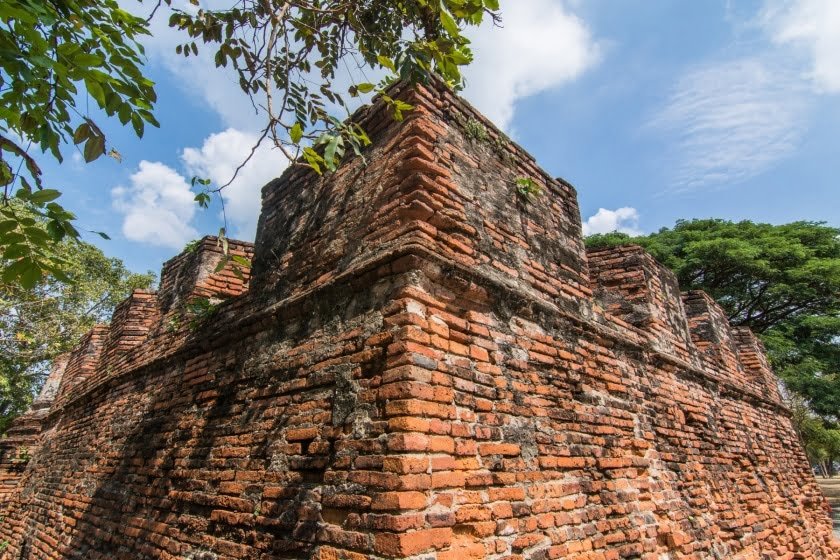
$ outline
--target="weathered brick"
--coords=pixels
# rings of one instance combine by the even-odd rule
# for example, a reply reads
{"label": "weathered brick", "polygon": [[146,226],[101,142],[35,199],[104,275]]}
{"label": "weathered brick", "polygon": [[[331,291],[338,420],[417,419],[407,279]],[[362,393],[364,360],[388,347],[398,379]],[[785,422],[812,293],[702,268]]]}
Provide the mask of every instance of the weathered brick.
{"label": "weathered brick", "polygon": [[[722,310],[704,293],[679,294],[677,279],[637,246],[585,252],[574,187],[543,172],[527,154],[445,88],[396,85],[390,93],[416,107],[397,123],[382,99],[355,115],[374,141],[362,158],[348,156],[335,173],[322,176],[296,165],[263,189],[263,210],[256,246],[229,240],[232,254],[254,259],[253,273],[235,274],[214,237],[165,263],[158,293],[136,292],[116,309],[110,326],[98,326],[52,371],[41,395],[0,442],[0,536],[9,557],[48,560],[67,558],[311,558],[323,560],[421,557],[428,560],[562,558],[572,560],[839,559],[825,505],[760,345],[750,332],[730,327]],[[192,297],[222,302],[191,329],[183,315]],[[544,195],[524,205],[514,187],[519,177],[530,177],[543,187]],[[470,138],[462,126],[473,119],[485,126],[487,139]]]}

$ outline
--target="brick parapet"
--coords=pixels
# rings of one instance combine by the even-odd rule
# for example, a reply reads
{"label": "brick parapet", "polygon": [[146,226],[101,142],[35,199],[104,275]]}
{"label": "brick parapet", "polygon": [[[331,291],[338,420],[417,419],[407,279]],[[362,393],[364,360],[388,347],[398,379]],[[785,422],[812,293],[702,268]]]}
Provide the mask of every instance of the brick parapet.
{"label": "brick parapet", "polygon": [[109,325],[100,324],[93,327],[93,329],[84,335],[79,343],[70,353],[55,399],[58,405],[81,386],[83,386],[87,380],[96,376],[100,363],[101,358],[109,337]]}
{"label": "brick parapet", "polygon": [[747,326],[732,327],[735,345],[737,349],[741,365],[751,381],[756,382],[765,397],[778,402],[782,402],[779,386],[779,381],[769,363],[763,343],[755,335]]}
{"label": "brick parapet", "polygon": [[[568,184],[549,177],[512,145],[484,118],[475,121],[487,131],[485,140],[471,139],[455,123],[477,115],[466,103],[435,89],[421,88],[394,93],[415,107],[401,124],[394,121],[382,102],[360,118],[384,135],[365,155],[366,160],[350,159],[333,176],[317,177],[310,171],[294,169],[263,189],[263,209],[254,257],[255,289],[279,298],[352,268],[375,253],[392,251],[394,247],[417,246],[498,277],[500,281],[521,284],[542,298],[577,310],[589,293],[575,192]],[[545,190],[544,204],[526,202],[516,193],[517,178],[531,178]]]}
{"label": "brick parapet", "polygon": [[[765,385],[749,384],[763,365],[745,333],[732,333],[702,296],[676,297],[675,280],[637,249],[618,252],[619,258],[584,253],[574,189],[531,168],[534,162],[502,137],[464,103],[434,87],[394,93],[417,107],[403,125],[394,124],[381,103],[357,114],[374,140],[363,161],[351,158],[328,178],[296,166],[265,188],[251,284],[243,283],[195,326],[171,321],[196,291],[218,255],[182,255],[166,265],[156,300],[159,317],[144,342],[119,355],[108,374],[86,383],[46,417],[41,445],[4,507],[0,533],[13,557],[157,558],[490,559],[563,558],[573,560],[742,558],[838,559],[819,492],[784,408]],[[522,174],[541,182],[550,194],[527,203],[515,193],[515,179]],[[486,127],[490,142],[468,136],[464,124],[470,117]],[[710,348],[729,331],[731,354]],[[199,244],[214,253],[215,240]]]}
{"label": "brick parapet", "polygon": [[631,245],[604,249],[591,250],[587,252],[591,286],[596,298],[604,307],[607,313],[618,317],[647,333],[653,345],[659,350],[691,363],[698,364],[696,350],[692,342],[686,312],[681,297],[677,278],[673,273],[656,262],[654,258],[640,247]]}
{"label": "brick parapet", "polygon": [[104,356],[107,361],[112,361],[146,341],[151,330],[160,320],[156,294],[150,291],[137,289],[128,298],[116,306],[109,325],[109,337]]}
{"label": "brick parapet", "polygon": [[[164,315],[172,309],[187,304],[191,299],[198,298],[225,299],[237,296],[247,291],[250,277],[250,267],[239,267],[243,274],[242,278],[234,274],[234,266],[226,266],[220,271],[215,270],[225,256],[221,240],[214,236],[204,236],[192,247],[166,262],[163,266],[157,297],[160,310]],[[228,240],[228,254],[250,259],[253,255],[253,244],[236,240]]]}
{"label": "brick parapet", "polygon": [[[746,328],[736,328],[731,326],[724,310],[707,294],[701,291],[683,293],[683,297],[694,344],[699,349],[701,357],[710,369],[719,371],[754,394],[758,394],[781,404],[781,397],[777,387],[778,381],[770,371],[763,349],[753,334]],[[762,367],[767,368],[767,373],[763,372]]]}
{"label": "brick parapet", "polygon": [[737,389],[745,395],[774,402],[781,406],[782,402],[777,386],[778,382],[770,367],[761,344],[748,328],[731,326],[724,310],[702,290],[681,294],[675,274],[661,265],[641,247],[633,245],[588,250],[591,285],[597,303],[602,306],[605,312],[637,328],[656,350],[688,364],[692,370],[705,370],[705,375]]}
{"label": "brick parapet", "polygon": [[6,496],[15,492],[31,455],[36,451],[48,415],[59,390],[70,356],[64,353],[56,357],[53,361],[50,372],[39,394],[33,401],[29,410],[16,419],[0,440],[0,504],[5,500]]}

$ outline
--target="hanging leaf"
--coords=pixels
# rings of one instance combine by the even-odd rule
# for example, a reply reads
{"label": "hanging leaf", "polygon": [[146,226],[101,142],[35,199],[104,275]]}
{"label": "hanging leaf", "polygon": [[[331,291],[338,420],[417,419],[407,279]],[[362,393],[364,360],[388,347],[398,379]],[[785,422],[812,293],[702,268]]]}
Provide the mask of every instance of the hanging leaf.
{"label": "hanging leaf", "polygon": [[295,144],[299,143],[302,138],[303,134],[303,128],[299,122],[296,122],[293,126],[290,131],[290,137],[291,141]]}
{"label": "hanging leaf", "polygon": [[62,193],[60,191],[52,189],[44,189],[33,192],[30,197],[30,201],[36,204],[41,205],[54,200],[60,197]]}
{"label": "hanging leaf", "polygon": [[105,153],[105,136],[95,135],[88,138],[84,148],[83,155],[86,162],[91,162],[95,160]]}

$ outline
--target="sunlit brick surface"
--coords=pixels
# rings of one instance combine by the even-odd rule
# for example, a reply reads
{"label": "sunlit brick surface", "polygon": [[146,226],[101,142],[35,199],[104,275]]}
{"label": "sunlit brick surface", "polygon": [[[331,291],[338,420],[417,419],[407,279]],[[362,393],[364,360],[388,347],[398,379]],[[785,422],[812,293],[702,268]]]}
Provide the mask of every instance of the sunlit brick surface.
{"label": "sunlit brick surface", "polygon": [[[747,330],[730,328],[722,311],[703,293],[680,294],[673,276],[637,247],[585,253],[575,192],[566,182],[550,178],[524,153],[457,97],[432,87],[394,92],[416,108],[399,124],[379,104],[356,115],[375,140],[364,157],[347,160],[334,175],[321,177],[299,166],[265,187],[257,244],[231,243],[233,252],[254,260],[241,279],[229,268],[214,272],[223,254],[212,237],[166,264],[158,293],[137,292],[116,310],[111,327],[97,327],[51,378],[50,388],[0,445],[0,496],[3,500],[0,539],[10,541],[3,558],[166,559],[473,559],[837,559],[828,515],[758,340]],[[190,324],[183,306],[197,296],[221,302],[214,312]],[[528,202],[516,193],[516,179],[525,176],[541,185],[545,194]],[[479,122],[488,135],[466,134]]]}

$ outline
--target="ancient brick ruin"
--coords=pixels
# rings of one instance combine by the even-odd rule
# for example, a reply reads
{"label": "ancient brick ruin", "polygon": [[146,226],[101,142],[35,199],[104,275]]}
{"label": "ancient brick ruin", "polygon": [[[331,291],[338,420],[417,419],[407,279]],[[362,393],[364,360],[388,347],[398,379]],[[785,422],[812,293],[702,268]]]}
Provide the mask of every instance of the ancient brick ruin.
{"label": "ancient brick ruin", "polygon": [[[68,359],[57,363],[42,395],[2,441],[0,476],[2,558],[15,559],[441,559],[838,559],[825,506],[761,348],[749,330],[731,329],[721,309],[704,293],[680,294],[674,276],[637,247],[585,252],[575,191],[568,183],[548,177],[531,158],[461,100],[439,87],[396,87],[394,94],[416,106],[401,123],[379,102],[355,115],[375,141],[362,158],[348,158],[334,175],[322,176],[299,166],[263,188],[263,209],[255,245],[231,243],[232,252],[253,258],[253,267],[240,278],[230,266],[216,272],[223,253],[212,237],[165,264],[158,293],[136,292],[116,310],[112,324],[95,328]],[[516,179],[530,178],[544,189],[539,197],[518,194]],[[188,311],[198,296],[219,304],[200,313]]]}

